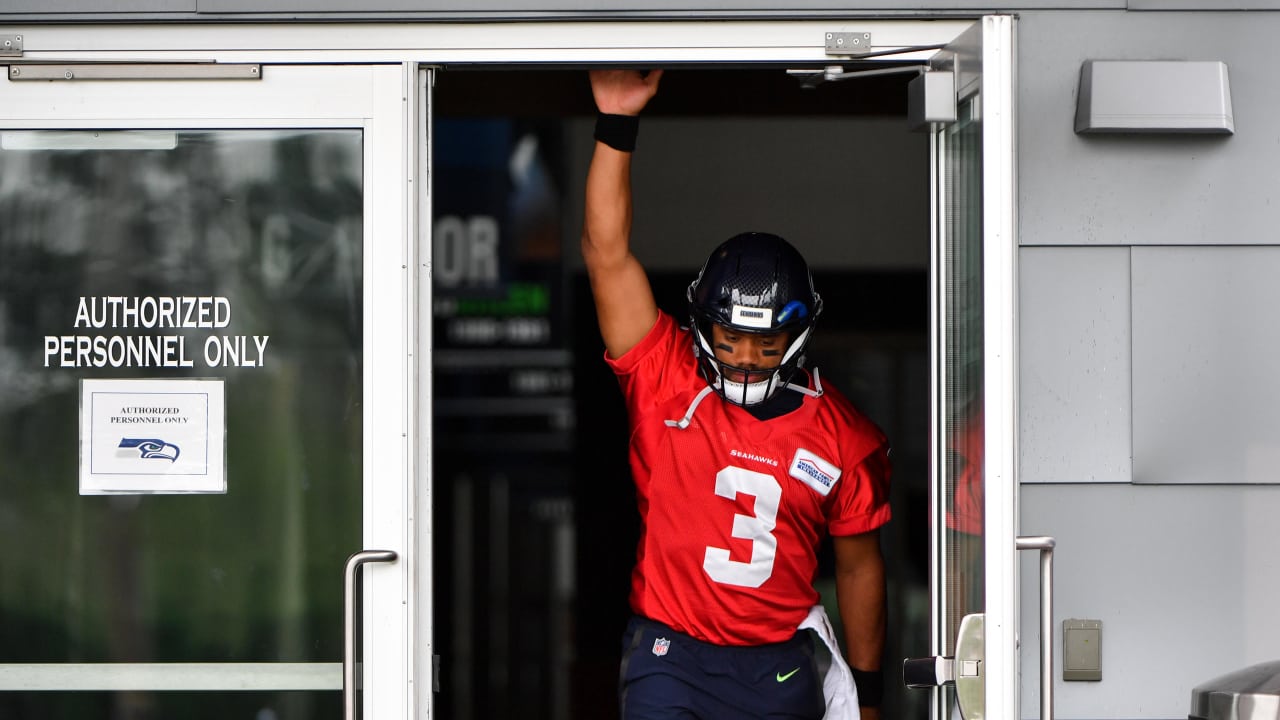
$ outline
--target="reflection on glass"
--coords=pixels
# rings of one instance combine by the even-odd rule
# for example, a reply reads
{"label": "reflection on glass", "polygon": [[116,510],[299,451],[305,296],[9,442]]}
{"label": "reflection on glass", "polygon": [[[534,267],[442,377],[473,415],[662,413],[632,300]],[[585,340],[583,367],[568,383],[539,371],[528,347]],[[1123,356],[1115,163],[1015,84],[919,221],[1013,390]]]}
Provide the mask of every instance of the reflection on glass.
{"label": "reflection on glass", "polygon": [[[0,150],[0,377],[0,543],[8,550],[0,555],[0,663],[65,662],[338,662],[341,654],[341,578],[344,559],[358,545],[361,498],[362,137],[359,130],[178,131],[172,150],[77,144],[61,132],[62,145]],[[80,496],[78,492],[77,385],[81,378],[214,377],[225,378],[228,486],[226,495]],[[224,327],[143,328],[76,323],[80,298],[221,296],[230,300],[230,322]],[[192,367],[114,367],[93,355],[47,355],[49,337],[180,334]],[[0,694],[0,717],[62,717],[33,710],[31,694]],[[270,337],[264,351],[230,359],[215,348],[256,336]],[[47,693],[49,705],[83,702]]]}
{"label": "reflection on glass", "polygon": [[943,462],[943,506],[946,510],[945,556],[946,654],[951,655],[962,616],[983,611],[983,364],[981,127],[977,96],[961,104],[958,122],[945,129],[944,145],[947,155],[944,277],[946,357],[943,422],[946,453]]}
{"label": "reflection on glass", "polygon": [[177,132],[168,130],[131,130],[71,131],[35,130],[31,131],[0,131],[0,150],[142,150],[147,149],[172,150],[177,147]]}
{"label": "reflection on glass", "polygon": [[2,717],[25,720],[29,718],[91,720],[153,720],[181,718],[192,720],[208,718],[244,720],[336,720],[341,717],[341,704],[333,693],[295,692],[242,692],[215,694],[204,692],[141,692],[119,693],[97,692],[26,692],[8,693],[0,702]]}

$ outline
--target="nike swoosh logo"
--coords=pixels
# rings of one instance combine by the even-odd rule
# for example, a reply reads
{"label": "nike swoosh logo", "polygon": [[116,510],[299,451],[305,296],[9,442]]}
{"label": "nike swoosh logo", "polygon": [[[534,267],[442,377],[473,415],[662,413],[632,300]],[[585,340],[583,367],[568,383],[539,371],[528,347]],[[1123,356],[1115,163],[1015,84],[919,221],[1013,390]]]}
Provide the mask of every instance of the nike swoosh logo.
{"label": "nike swoosh logo", "polygon": [[791,671],[784,674],[780,672],[776,674],[776,681],[781,683],[786,681],[798,672],[800,668],[798,667]]}

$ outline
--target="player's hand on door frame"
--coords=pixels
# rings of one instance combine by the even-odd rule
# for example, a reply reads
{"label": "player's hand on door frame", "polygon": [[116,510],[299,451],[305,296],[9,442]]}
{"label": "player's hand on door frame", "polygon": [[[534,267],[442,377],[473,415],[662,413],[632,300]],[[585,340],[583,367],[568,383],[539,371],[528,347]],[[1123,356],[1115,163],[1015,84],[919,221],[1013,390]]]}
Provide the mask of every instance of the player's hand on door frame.
{"label": "player's hand on door frame", "polygon": [[656,93],[663,70],[651,70],[646,73],[638,70],[614,69],[590,71],[590,78],[593,95],[598,110],[603,113],[621,115],[638,115]]}

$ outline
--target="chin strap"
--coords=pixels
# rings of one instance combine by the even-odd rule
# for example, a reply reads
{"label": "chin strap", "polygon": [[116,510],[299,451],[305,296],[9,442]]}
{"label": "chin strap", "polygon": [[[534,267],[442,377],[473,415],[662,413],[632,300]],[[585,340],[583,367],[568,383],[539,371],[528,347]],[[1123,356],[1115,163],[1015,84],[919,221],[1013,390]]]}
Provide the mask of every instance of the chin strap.
{"label": "chin strap", "polygon": [[[692,418],[697,408],[701,403],[714,389],[708,384],[694,398],[683,417],[679,420],[673,420],[669,419],[664,421],[667,426],[685,429],[690,425]],[[814,390],[802,385],[789,383],[783,387],[815,398],[820,397],[824,394],[818,370],[815,366],[812,371]]]}
{"label": "chin strap", "polygon": [[713,389],[710,385],[707,385],[697,394],[681,420],[665,420],[665,424],[670,427],[677,427],[681,429],[687,428],[697,407]]}
{"label": "chin strap", "polygon": [[814,398],[821,397],[824,393],[821,382],[818,367],[813,367],[812,372],[813,381],[815,388],[811,389],[806,386],[789,383],[784,387]]}

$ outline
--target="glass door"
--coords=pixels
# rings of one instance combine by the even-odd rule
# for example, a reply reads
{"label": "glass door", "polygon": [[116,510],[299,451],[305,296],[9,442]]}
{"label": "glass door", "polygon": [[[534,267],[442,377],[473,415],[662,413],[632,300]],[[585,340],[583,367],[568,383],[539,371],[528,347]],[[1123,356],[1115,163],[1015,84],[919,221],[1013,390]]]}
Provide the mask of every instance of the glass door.
{"label": "glass door", "polygon": [[[1015,514],[1013,403],[1013,231],[1012,18],[992,15],[958,38],[934,62],[934,70],[952,72],[957,84],[957,120],[936,128],[932,141],[934,168],[933,335],[934,359],[932,596],[935,656],[957,657],[955,684],[944,687],[935,698],[933,718],[1014,717],[1017,709]],[[957,645],[965,629],[976,637],[980,663],[965,665],[957,661],[970,650]],[[966,624],[965,618],[980,615],[980,623]]]}
{"label": "glass door", "polygon": [[[943,521],[937,529],[941,550],[941,575],[937,598],[943,610],[939,654],[955,657],[960,624],[966,615],[983,612],[983,522],[984,516],[983,461],[985,430],[983,422],[982,267],[981,214],[965,211],[981,204],[980,123],[980,100],[976,95],[959,104],[956,123],[941,131],[936,141],[945,158],[941,189],[945,193],[946,229],[939,266],[941,303],[944,311],[937,330],[944,353],[940,376],[941,406],[937,464],[941,474],[938,497]],[[954,693],[947,692],[948,704],[954,703]]]}
{"label": "glass door", "polygon": [[[362,669],[364,717],[406,717],[410,706],[407,544],[410,489],[408,237],[405,91],[408,66],[240,66],[221,79],[181,80],[182,66],[170,65],[141,80],[75,80],[93,73],[68,67],[58,81],[0,81],[0,373],[0,546],[0,717],[150,719],[182,717],[276,719],[343,717],[344,646],[351,643]],[[344,572],[349,556],[366,549],[390,550],[362,570],[357,607],[344,606]],[[357,613],[354,640],[343,633],[347,611]]]}

